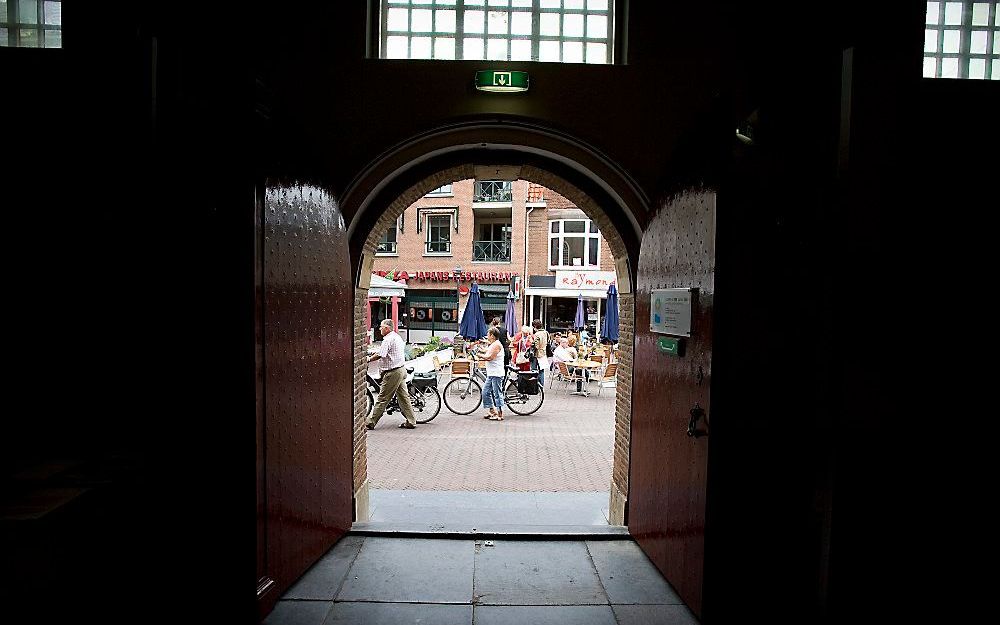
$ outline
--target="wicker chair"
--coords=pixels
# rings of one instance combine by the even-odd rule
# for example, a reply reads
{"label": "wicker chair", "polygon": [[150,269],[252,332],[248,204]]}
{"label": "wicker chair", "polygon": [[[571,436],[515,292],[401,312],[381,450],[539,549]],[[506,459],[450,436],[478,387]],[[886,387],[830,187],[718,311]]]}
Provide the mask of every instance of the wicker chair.
{"label": "wicker chair", "polygon": [[[557,363],[560,380],[564,382],[567,386],[571,383],[584,380],[584,377],[574,372],[571,373],[566,363],[561,361]],[[553,379],[550,383],[550,389],[555,380],[553,375]]]}
{"label": "wicker chair", "polygon": [[616,376],[618,365],[617,363],[610,363],[606,368],[598,381],[598,394],[599,396],[606,383],[609,382],[616,386]]}

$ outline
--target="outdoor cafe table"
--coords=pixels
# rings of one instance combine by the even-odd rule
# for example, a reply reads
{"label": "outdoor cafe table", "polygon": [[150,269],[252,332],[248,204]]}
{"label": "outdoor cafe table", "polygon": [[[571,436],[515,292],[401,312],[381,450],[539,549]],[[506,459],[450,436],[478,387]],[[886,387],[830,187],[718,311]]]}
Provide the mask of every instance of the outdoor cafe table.
{"label": "outdoor cafe table", "polygon": [[[564,363],[570,368],[589,370],[599,369],[603,364],[594,361],[586,360],[575,360]],[[589,392],[582,388],[582,379],[577,381],[577,391],[570,393],[574,395],[589,396]]]}

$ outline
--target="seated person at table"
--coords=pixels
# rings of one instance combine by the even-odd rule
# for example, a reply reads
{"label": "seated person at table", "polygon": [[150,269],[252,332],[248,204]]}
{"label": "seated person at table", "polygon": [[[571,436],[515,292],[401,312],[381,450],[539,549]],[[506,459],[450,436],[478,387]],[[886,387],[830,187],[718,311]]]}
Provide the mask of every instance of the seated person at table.
{"label": "seated person at table", "polygon": [[559,346],[555,349],[552,358],[554,362],[571,362],[577,358],[577,352],[569,343],[569,339],[563,338],[560,342]]}

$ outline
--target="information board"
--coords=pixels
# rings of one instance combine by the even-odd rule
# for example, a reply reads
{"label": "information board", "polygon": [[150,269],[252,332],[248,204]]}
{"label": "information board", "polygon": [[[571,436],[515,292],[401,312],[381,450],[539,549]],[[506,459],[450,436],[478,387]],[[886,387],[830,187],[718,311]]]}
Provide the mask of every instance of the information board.
{"label": "information board", "polygon": [[693,297],[692,289],[683,288],[681,289],[659,289],[651,291],[650,312],[650,331],[660,333],[686,337],[690,337],[692,301]]}

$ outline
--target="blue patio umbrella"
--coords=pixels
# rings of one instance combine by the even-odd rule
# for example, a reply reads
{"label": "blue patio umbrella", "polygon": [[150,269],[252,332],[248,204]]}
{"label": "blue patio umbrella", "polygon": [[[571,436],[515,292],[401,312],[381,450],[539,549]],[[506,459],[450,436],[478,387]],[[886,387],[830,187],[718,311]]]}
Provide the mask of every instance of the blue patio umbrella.
{"label": "blue patio umbrella", "polygon": [[578,295],[578,301],[574,325],[574,328],[578,329],[582,329],[585,325],[584,306],[583,304],[582,293]]}
{"label": "blue patio umbrella", "polygon": [[485,336],[487,332],[487,326],[484,319],[481,305],[478,284],[474,281],[470,290],[469,299],[462,318],[459,330],[459,334],[469,341],[475,341]]}
{"label": "blue patio umbrella", "polygon": [[609,286],[606,304],[606,311],[602,320],[601,333],[602,340],[606,340],[611,343],[617,343],[619,340],[619,322],[618,295],[616,287],[613,284]]}
{"label": "blue patio umbrella", "polygon": [[508,336],[511,337],[515,335],[517,331],[514,306],[515,300],[513,292],[509,290],[507,297],[507,302],[505,318],[505,325]]}

